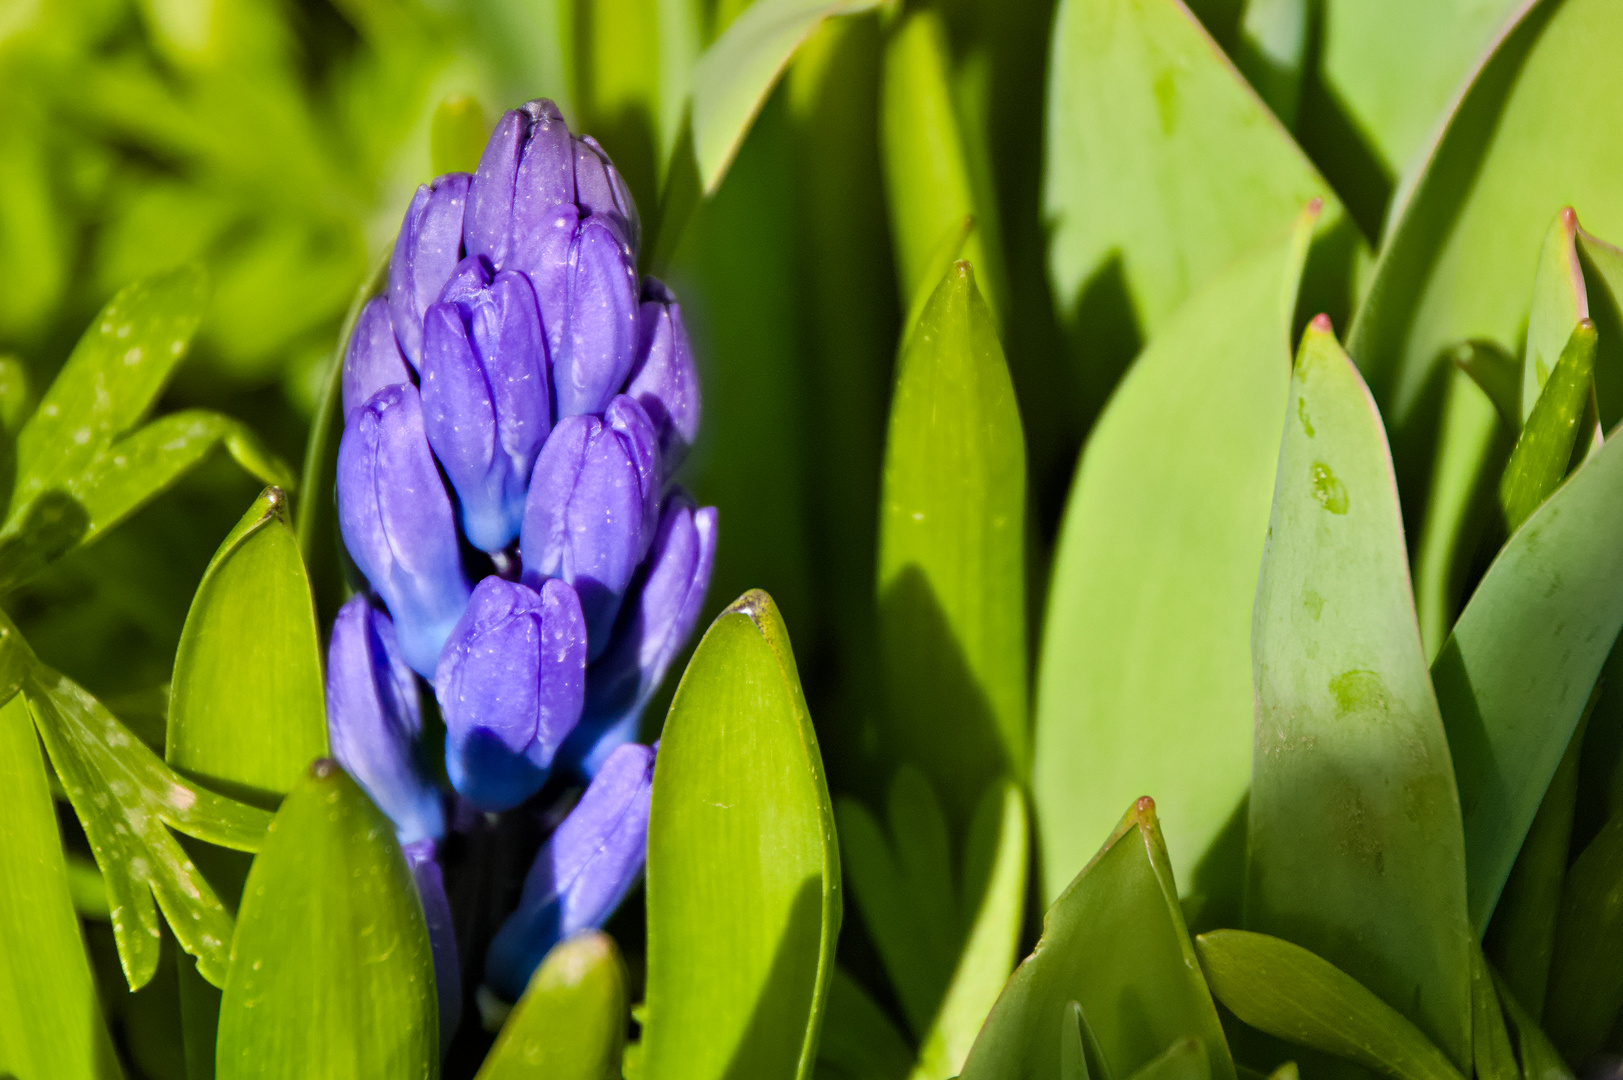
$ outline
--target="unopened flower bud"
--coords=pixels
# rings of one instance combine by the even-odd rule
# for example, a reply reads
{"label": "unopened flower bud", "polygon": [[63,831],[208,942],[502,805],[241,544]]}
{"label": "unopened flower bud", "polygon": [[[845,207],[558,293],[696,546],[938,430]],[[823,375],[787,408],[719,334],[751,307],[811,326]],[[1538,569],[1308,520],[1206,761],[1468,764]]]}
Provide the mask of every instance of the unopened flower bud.
{"label": "unopened flower bud", "polygon": [[585,791],[581,799],[540,850],[526,878],[518,908],[500,928],[490,947],[485,974],[491,987],[509,1000],[517,1000],[535,969],[556,941],[584,929],[603,925],[642,874],[645,861],[655,753],[648,745],[628,744],[615,751]]}
{"label": "unopened flower bud", "polygon": [[579,595],[591,643],[590,656],[594,659],[607,645],[620,602],[647,550],[657,524],[660,477],[657,436],[643,408],[629,397],[615,397],[601,420],[594,416],[573,416],[560,421],[541,450],[530,484],[520,542],[524,579],[537,588],[543,579],[558,578],[568,582]]}
{"label": "unopened flower bud", "polygon": [[470,256],[459,265],[440,302],[430,307],[425,318],[421,393],[427,439],[457,494],[464,534],[474,546],[491,553],[503,550],[518,537],[531,470],[551,423],[543,339],[533,291],[526,277],[508,270],[492,275],[482,256]]}
{"label": "unopened flower bud", "polygon": [[638,318],[638,352],[625,393],[642,404],[660,437],[664,475],[671,476],[696,438],[700,420],[700,395],[698,375],[679,305],[664,284],[653,278],[645,278]]}
{"label": "unopened flower bud", "polygon": [[461,973],[452,914],[438,857],[438,846],[434,840],[423,840],[403,846],[403,853],[413,876],[424,912],[435,973],[439,1020],[439,1039],[442,1056],[448,1048],[459,1024],[462,1008]]}
{"label": "unopened flower bud", "polygon": [[557,750],[579,720],[585,687],[586,633],[576,592],[562,581],[548,580],[537,590],[493,576],[481,580],[443,651],[434,682],[446,728],[446,765],[449,779],[460,794],[481,810],[498,811],[514,807],[541,789]]}
{"label": "unopened flower bud", "polygon": [[407,212],[396,241],[389,268],[388,300],[396,333],[405,356],[415,369],[421,359],[422,321],[427,308],[435,301],[462,256],[464,213],[471,179],[467,174],[453,173],[436,178],[431,185],[420,185]]}
{"label": "unopened flower bud", "polygon": [[412,669],[426,677],[433,675],[441,646],[463,612],[470,590],[462,564],[451,504],[426,440],[418,391],[408,383],[381,389],[351,415],[339,446],[337,496],[340,531],[349,555],[391,613],[401,652]]}
{"label": "unopened flower bud", "polygon": [[326,703],[329,738],[334,757],[393,822],[402,845],[440,837],[445,829],[443,806],[436,787],[418,762],[417,745],[422,728],[416,678],[400,654],[390,617],[373,607],[365,596],[356,595],[343,606],[334,620],[328,652]]}
{"label": "unopened flower bud", "polygon": [[386,299],[380,296],[372,299],[363,307],[353,330],[346,353],[342,375],[342,405],[344,417],[365,403],[374,393],[388,386],[412,382],[411,372],[400,350]]}

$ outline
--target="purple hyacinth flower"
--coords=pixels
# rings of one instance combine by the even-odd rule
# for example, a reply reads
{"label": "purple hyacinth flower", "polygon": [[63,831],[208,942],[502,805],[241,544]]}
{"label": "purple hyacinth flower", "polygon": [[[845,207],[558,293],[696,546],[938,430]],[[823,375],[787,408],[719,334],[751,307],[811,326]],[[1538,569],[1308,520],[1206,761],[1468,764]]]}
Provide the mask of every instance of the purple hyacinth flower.
{"label": "purple hyacinth flower", "polygon": [[550,405],[540,321],[531,285],[523,275],[506,270],[492,276],[482,256],[470,256],[459,265],[439,302],[429,308],[425,318],[421,394],[427,439],[458,497],[464,533],[474,546],[491,553],[506,549],[519,535],[530,472],[550,426]]}
{"label": "purple hyacinth flower", "polygon": [[530,484],[520,541],[524,580],[536,588],[544,578],[562,578],[579,594],[591,644],[589,656],[594,659],[605,649],[624,594],[647,551],[657,525],[661,483],[657,437],[646,413],[633,399],[621,395],[611,402],[602,419],[592,416],[573,416],[560,421],[541,450]]}
{"label": "purple hyacinth flower", "polygon": [[495,266],[506,268],[518,235],[526,231],[525,225],[559,204],[574,204],[575,192],[572,138],[560,113],[552,102],[541,99],[504,114],[483,153],[472,182],[465,232],[467,253],[486,256]]}
{"label": "purple hyacinth flower", "polygon": [[672,474],[696,439],[700,420],[700,391],[697,371],[679,305],[665,285],[652,277],[644,279],[638,322],[638,354],[625,393],[638,401],[644,408],[659,434],[665,476]]}
{"label": "purple hyacinth flower", "polygon": [[347,417],[350,412],[364,404],[373,394],[387,386],[412,382],[411,372],[400,350],[386,298],[380,296],[370,299],[360,313],[351,336],[345,358],[341,383],[343,415]]}
{"label": "purple hyacinth flower", "polygon": [[607,651],[589,668],[587,696],[581,721],[559,751],[558,761],[590,779],[618,747],[636,738],[640,714],[663,680],[670,665],[689,638],[699,616],[710,579],[717,538],[716,508],[697,509],[686,492],[677,488],[667,498],[650,553],[626,598]]}
{"label": "purple hyacinth flower", "polygon": [[646,745],[628,744],[617,749],[585,791],[582,798],[540,850],[527,875],[518,908],[501,926],[488,951],[485,976],[492,989],[508,1000],[518,1000],[534,970],[555,943],[574,932],[604,924],[640,877],[645,863],[655,751]]}
{"label": "purple hyacinth flower", "polygon": [[599,218],[616,217],[633,255],[640,249],[640,220],[629,190],[607,154],[593,137],[588,135],[577,138],[574,143],[574,174],[577,203],[583,212]]}
{"label": "purple hyacinth flower", "polygon": [[431,185],[420,185],[407,212],[396,241],[389,268],[388,301],[395,329],[402,351],[415,370],[420,360],[422,341],[422,319],[462,257],[464,215],[471,179],[467,174],[453,173],[436,178]]}
{"label": "purple hyacinth flower", "polygon": [[461,615],[471,591],[462,565],[451,504],[426,440],[418,389],[408,384],[385,387],[352,414],[340,442],[336,485],[340,531],[349,555],[391,613],[401,652],[412,669],[426,677],[433,674],[444,641]]}
{"label": "purple hyacinth flower", "polygon": [[438,790],[419,764],[416,745],[422,730],[417,683],[398,648],[394,627],[387,614],[374,608],[365,596],[355,595],[342,607],[334,621],[328,652],[326,699],[329,735],[333,755],[393,822],[402,845],[442,837],[445,827],[444,811]]}
{"label": "purple hyacinth flower", "polygon": [[585,686],[586,632],[575,591],[562,581],[546,580],[538,591],[491,575],[480,582],[440,658],[434,686],[446,726],[446,768],[452,784],[461,795],[482,810],[509,810],[535,793],[545,781],[556,752],[580,718]]}
{"label": "purple hyacinth flower", "polygon": [[[548,322],[557,412],[560,417],[601,412],[625,384],[636,358],[639,305],[635,264],[620,228],[602,218],[583,218],[571,239],[561,311],[556,293],[549,297],[537,292],[542,304],[543,322]],[[550,328],[557,327],[556,340]]]}
{"label": "purple hyacinth flower", "polygon": [[435,974],[439,1020],[439,1040],[442,1056],[448,1050],[459,1023],[462,1009],[461,971],[452,914],[444,883],[436,842],[430,838],[403,845],[403,852],[414,879],[425,916]]}

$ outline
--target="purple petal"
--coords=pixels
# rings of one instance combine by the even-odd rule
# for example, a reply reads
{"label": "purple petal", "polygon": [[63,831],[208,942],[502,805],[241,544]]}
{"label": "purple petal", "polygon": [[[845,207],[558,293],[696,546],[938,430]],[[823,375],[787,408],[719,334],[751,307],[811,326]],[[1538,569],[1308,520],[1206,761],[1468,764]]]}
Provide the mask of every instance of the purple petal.
{"label": "purple petal", "polygon": [[360,406],[377,391],[387,386],[412,382],[412,374],[399,347],[386,298],[379,296],[368,301],[360,313],[348,343],[342,376],[342,407],[345,416]]}
{"label": "purple petal", "polygon": [[460,259],[464,221],[470,182],[469,175],[454,172],[418,188],[398,235],[389,268],[388,301],[395,331],[404,355],[414,368],[420,360],[422,340],[421,321],[429,305],[435,301]]}
{"label": "purple petal", "polygon": [[635,266],[619,232],[599,218],[582,220],[570,248],[565,319],[558,352],[552,353],[556,406],[560,417],[601,412],[625,383],[636,355],[638,307]]}
{"label": "purple petal", "polygon": [[625,393],[639,401],[659,433],[664,475],[671,476],[696,438],[700,421],[700,388],[690,344],[678,304],[663,284],[650,277],[644,280],[639,316],[639,352]]}

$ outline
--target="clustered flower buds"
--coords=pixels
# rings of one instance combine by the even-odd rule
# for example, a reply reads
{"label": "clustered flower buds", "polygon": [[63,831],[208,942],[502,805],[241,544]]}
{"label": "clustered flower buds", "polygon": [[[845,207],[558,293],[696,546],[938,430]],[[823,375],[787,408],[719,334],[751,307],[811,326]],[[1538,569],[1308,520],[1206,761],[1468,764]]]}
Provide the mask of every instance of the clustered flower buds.
{"label": "clustered flower buds", "polygon": [[333,753],[395,823],[436,925],[436,964],[445,1008],[457,967],[436,848],[447,828],[443,799],[423,754],[420,693],[430,686],[445,722],[444,773],[465,807],[487,812],[509,811],[537,797],[555,774],[587,782],[584,794],[543,845],[525,882],[520,906],[496,934],[485,976],[498,992],[515,999],[551,944],[567,933],[603,922],[642,873],[654,750],[634,743],[639,716],[693,628],[707,587],[716,540],[716,516],[668,481],[698,432],[700,390],[680,309],[663,283],[636,276],[640,223],[628,192],[608,157],[591,138],[573,136],[553,103],[539,99],[503,116],[473,176],[450,173],[419,189],[406,214],[390,262],[387,291],[362,309],[345,355],[337,493],[341,536],[367,588],[345,605],[334,624],[329,652],[328,711]]}

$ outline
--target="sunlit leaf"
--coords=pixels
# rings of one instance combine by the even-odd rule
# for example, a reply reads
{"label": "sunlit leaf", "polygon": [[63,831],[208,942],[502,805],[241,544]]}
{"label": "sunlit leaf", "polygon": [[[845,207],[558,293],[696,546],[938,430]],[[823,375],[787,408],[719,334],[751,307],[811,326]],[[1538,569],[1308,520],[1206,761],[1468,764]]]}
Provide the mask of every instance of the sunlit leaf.
{"label": "sunlit leaf", "polygon": [[1579,431],[1580,422],[1590,402],[1596,345],[1596,334],[1593,322],[1585,318],[1577,324],[1539,393],[1508,462],[1499,487],[1500,506],[1508,528],[1514,531],[1555,488],[1565,475]]}
{"label": "sunlit leaf", "polygon": [[520,1080],[544,1076],[551,1080],[603,1080],[618,1076],[624,1044],[628,1003],[625,968],[612,938],[593,930],[562,941],[551,950],[531,978],[525,992],[505,1022],[477,1075],[477,1080]]}
{"label": "sunlit leaf", "polygon": [[1255,612],[1253,640],[1257,722],[1249,821],[1246,925],[1311,949],[1406,1015],[1462,1069],[1470,1063],[1470,950],[1460,812],[1444,734],[1415,619],[1394,482],[1379,414],[1354,367],[1321,317],[1308,326],[1298,353]]}
{"label": "sunlit leaf", "polygon": [[1577,218],[1571,207],[1565,207],[1559,213],[1543,239],[1534,276],[1520,383],[1519,405],[1521,426],[1526,426],[1546,384],[1580,322],[1590,316],[1584,276],[1576,248]]}
{"label": "sunlit leaf", "polygon": [[841,913],[838,852],[821,760],[786,629],[770,597],[758,591],[745,594],[712,623],[683,677],[664,728],[655,771],[647,869],[648,971],[641,1067],[646,1080],[718,1080],[725,1076],[811,1076]]}

